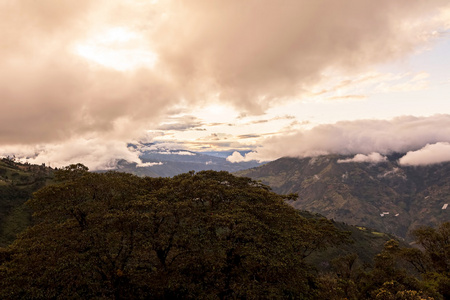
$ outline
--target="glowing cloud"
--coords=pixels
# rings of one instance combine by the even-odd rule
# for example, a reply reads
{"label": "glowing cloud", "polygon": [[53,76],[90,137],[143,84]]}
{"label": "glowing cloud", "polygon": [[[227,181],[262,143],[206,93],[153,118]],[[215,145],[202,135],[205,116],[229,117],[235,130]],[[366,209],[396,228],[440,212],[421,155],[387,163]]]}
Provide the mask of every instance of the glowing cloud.
{"label": "glowing cloud", "polygon": [[341,159],[336,162],[341,163],[349,163],[353,162],[358,163],[364,163],[364,162],[376,164],[377,163],[383,162],[387,160],[387,158],[379,153],[374,152],[367,155],[362,154],[358,154],[353,157],[354,158],[345,159]]}
{"label": "glowing cloud", "polygon": [[[449,29],[448,0],[413,1],[407,0],[356,1],[352,0],[285,0],[242,1],[238,0],[217,1],[203,0],[178,1],[104,0],[16,0],[0,2],[0,97],[2,106],[0,112],[0,145],[22,149],[42,145],[42,154],[34,157],[34,162],[86,162],[93,168],[108,167],[110,155],[102,156],[110,147],[117,150],[117,155],[139,162],[135,156],[121,150],[126,143],[149,129],[155,129],[167,112],[181,103],[190,107],[206,107],[204,114],[219,123],[229,112],[225,108],[231,104],[238,113],[261,114],[269,108],[291,99],[304,100],[313,86],[324,83],[324,74],[343,74],[349,76],[366,72],[375,65],[403,58],[432,43],[439,36],[432,33]],[[268,158],[282,155],[309,155],[315,153],[336,151],[367,154],[373,151],[384,153],[394,142],[389,133],[379,132],[367,121],[357,125],[339,124],[314,128],[311,133],[301,132],[289,137],[265,141],[264,147],[246,157]],[[351,126],[368,127],[368,142],[375,148],[363,147],[364,135]],[[426,87],[425,74],[417,78],[416,86]],[[410,144],[393,148],[405,149],[409,146],[423,146],[422,142],[413,143],[411,137]],[[364,93],[351,93],[352,99],[362,99]],[[389,142],[382,142],[382,134],[387,134]],[[345,132],[350,132],[357,137],[353,139]],[[412,86],[399,86],[400,91]],[[436,142],[432,135],[427,142]],[[94,139],[103,145],[93,145]],[[74,143],[85,147],[70,147]],[[303,141],[312,141],[306,147]]]}
{"label": "glowing cloud", "polygon": [[75,52],[82,57],[106,67],[121,71],[127,71],[139,68],[153,68],[157,60],[157,55],[149,49],[148,43],[144,40],[142,36],[123,27],[115,27],[107,30],[86,41],[75,46]]}
{"label": "glowing cloud", "polygon": [[231,162],[233,163],[237,163],[245,161],[245,159],[239,152],[235,151],[231,155],[226,158],[226,160]]}
{"label": "glowing cloud", "polygon": [[363,154],[367,155],[373,152],[384,154],[395,152],[401,153],[422,148],[427,144],[432,144],[440,142],[450,142],[450,115],[437,115],[429,117],[400,117],[389,120],[371,120],[343,121],[332,124],[320,125],[308,130],[302,130],[287,136],[277,136],[266,139],[258,149],[245,155],[245,160],[255,160],[266,161],[276,159],[283,156],[302,157],[314,156],[333,153],[346,155],[357,154]]}
{"label": "glowing cloud", "polygon": [[420,150],[414,151],[409,151],[404,157],[400,158],[399,163],[403,165],[410,165],[410,166],[435,164],[450,161],[450,143],[438,143],[434,144],[428,144]]}
{"label": "glowing cloud", "polygon": [[353,74],[374,65],[403,57],[436,38],[431,32],[449,28],[448,18],[441,14],[448,0],[415,1],[403,0],[357,1],[349,0],[335,1],[331,0],[313,1],[302,0],[226,1],[193,0],[181,3],[177,1],[83,0],[47,0],[35,1],[17,0],[0,2],[0,33],[2,37],[0,51],[0,96],[2,100],[0,115],[0,144],[30,144],[54,142],[117,131],[117,122],[129,120],[128,135],[140,134],[131,128],[154,126],[164,112],[183,101],[189,105],[203,105],[211,99],[236,106],[241,112],[262,113],[268,107],[292,97],[299,97],[312,86],[322,82],[322,74],[330,70]]}
{"label": "glowing cloud", "polygon": [[35,164],[45,164],[52,167],[61,167],[80,162],[87,166],[91,170],[106,170],[115,168],[119,159],[124,159],[130,162],[134,162],[141,166],[145,166],[139,157],[139,152],[128,149],[126,144],[121,141],[113,140],[106,140],[97,138],[91,139],[74,139],[66,141],[62,143],[49,144],[36,146],[15,146],[3,147],[0,151],[0,156],[10,156],[14,155],[18,160]]}

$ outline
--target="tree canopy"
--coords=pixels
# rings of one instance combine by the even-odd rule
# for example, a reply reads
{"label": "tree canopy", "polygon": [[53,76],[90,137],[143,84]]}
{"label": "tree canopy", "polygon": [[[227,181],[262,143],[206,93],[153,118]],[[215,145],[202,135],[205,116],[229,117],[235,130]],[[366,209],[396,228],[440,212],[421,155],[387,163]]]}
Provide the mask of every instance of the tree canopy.
{"label": "tree canopy", "polygon": [[294,196],[275,195],[268,187],[248,178],[236,177],[226,172],[205,171],[197,173],[192,172],[169,178],[142,178],[129,174],[113,172],[92,174],[80,165],[75,165],[57,172],[58,183],[39,190],[29,202],[34,212],[34,226],[28,228],[9,248],[0,250],[0,299],[64,299],[91,298],[128,299],[224,299],[247,298],[293,299],[310,298],[316,293],[314,275],[303,259],[313,252],[344,241],[347,235],[337,230],[327,219],[309,220],[302,217],[284,201]]}
{"label": "tree canopy", "polygon": [[450,222],[444,222],[438,228],[424,227],[417,228],[411,232],[416,241],[415,247],[402,247],[398,241],[393,239],[385,243],[384,249],[374,257],[374,265],[369,268],[358,267],[356,254],[338,258],[333,261],[334,272],[319,276],[320,294],[323,299],[352,299],[423,300],[437,300],[450,299]]}

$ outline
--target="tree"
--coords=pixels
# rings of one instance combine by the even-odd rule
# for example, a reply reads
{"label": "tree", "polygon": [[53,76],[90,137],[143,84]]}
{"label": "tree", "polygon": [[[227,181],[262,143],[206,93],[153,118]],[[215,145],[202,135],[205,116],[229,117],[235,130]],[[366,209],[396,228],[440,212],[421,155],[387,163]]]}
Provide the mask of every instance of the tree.
{"label": "tree", "polygon": [[415,240],[417,248],[410,248],[400,247],[399,242],[395,240],[391,240],[386,243],[383,251],[374,258],[375,263],[374,268],[367,274],[369,275],[365,283],[360,283],[359,288],[363,293],[365,298],[382,299],[450,299],[450,221],[440,225],[437,229],[429,227],[422,227],[418,228],[411,233]]}
{"label": "tree", "polygon": [[342,235],[330,222],[307,220],[283,201],[292,196],[282,196],[271,192],[269,188],[248,178],[235,177],[227,172],[202,171],[196,174],[192,172],[169,178],[141,178],[128,174],[112,172],[100,174],[87,172],[83,167],[62,169],[59,184],[40,189],[29,202],[34,211],[35,225],[24,232],[4,253],[0,271],[0,298],[10,299],[35,298],[55,298],[166,299],[177,299],[292,298],[310,298],[315,294],[314,275],[303,259],[311,252],[342,241]]}
{"label": "tree", "polygon": [[426,282],[431,286],[435,286],[439,293],[442,294],[445,299],[450,299],[450,222],[443,222],[437,229],[430,227],[420,227],[413,231],[412,234],[418,244],[423,248],[423,252],[421,253],[417,250],[406,256],[410,262],[415,266],[417,270],[421,272]]}
{"label": "tree", "polygon": [[62,181],[71,180],[75,179],[84,175],[88,172],[89,169],[87,167],[80,163],[76,164],[72,164],[63,168],[59,170],[56,170],[54,174],[55,180],[60,182]]}
{"label": "tree", "polygon": [[442,273],[450,273],[450,222],[445,222],[440,225],[437,229],[430,227],[421,227],[413,231],[412,230],[412,235],[415,239],[418,244],[422,246],[424,250],[424,254],[428,259],[431,264],[434,271]]}

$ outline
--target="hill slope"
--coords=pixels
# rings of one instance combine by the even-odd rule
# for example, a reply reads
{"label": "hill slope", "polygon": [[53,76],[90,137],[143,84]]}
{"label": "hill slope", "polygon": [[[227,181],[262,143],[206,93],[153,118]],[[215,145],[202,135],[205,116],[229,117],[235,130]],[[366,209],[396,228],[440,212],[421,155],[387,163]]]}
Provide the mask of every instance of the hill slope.
{"label": "hill slope", "polygon": [[[31,224],[31,211],[24,204],[31,196],[35,191],[52,181],[54,171],[50,168],[43,166],[18,163],[8,159],[2,159],[0,162],[0,247],[10,244],[21,231]],[[335,249],[330,249],[326,254],[312,257],[312,263],[316,265],[327,265],[331,259],[338,256],[356,252],[362,261],[370,263],[374,255],[382,249],[385,242],[391,238],[389,235],[376,232],[370,229],[343,224],[335,221],[334,224],[342,231],[352,232],[350,239],[355,243],[351,245],[343,245]],[[315,218],[320,219],[322,216],[309,213],[305,211],[298,212],[306,218]],[[137,171],[143,168],[136,168]]]}
{"label": "hill slope", "polygon": [[31,212],[23,204],[31,197],[32,193],[45,185],[50,179],[53,171],[49,167],[26,164],[22,164],[6,158],[0,159],[0,247],[11,243],[22,230],[31,223]]}
{"label": "hill slope", "polygon": [[348,157],[334,155],[309,158],[282,158],[259,167],[238,172],[239,176],[247,176],[271,186],[276,193],[298,193],[299,199],[291,204],[296,208],[322,214],[326,217],[351,224],[367,226],[385,232],[391,233],[403,238],[407,238],[408,232],[419,225],[426,225],[435,227],[440,223],[449,220],[450,210],[442,210],[443,205],[450,202],[450,163],[446,163],[427,166],[413,167],[402,166],[397,163],[397,156],[393,155],[387,161],[377,164],[369,163],[341,162]]}

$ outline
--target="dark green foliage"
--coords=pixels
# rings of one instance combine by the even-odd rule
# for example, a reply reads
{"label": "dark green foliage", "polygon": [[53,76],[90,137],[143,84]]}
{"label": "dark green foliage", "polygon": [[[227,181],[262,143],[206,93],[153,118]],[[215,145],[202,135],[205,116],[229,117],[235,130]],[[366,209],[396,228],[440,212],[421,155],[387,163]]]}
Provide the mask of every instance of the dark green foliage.
{"label": "dark green foliage", "polygon": [[[226,172],[191,172],[171,178],[140,178],[130,174],[110,172],[101,174],[89,173],[85,166],[78,164],[54,172],[57,184],[41,188],[28,203],[34,212],[34,225],[23,232],[13,244],[6,248],[0,248],[0,299],[9,299],[284,299],[450,299],[450,223],[443,223],[437,228],[421,227],[411,232],[419,248],[410,248],[393,239],[386,242],[381,250],[377,250],[379,244],[391,236],[362,227],[357,227],[335,222],[307,212],[294,210],[284,202],[296,199],[296,195],[281,196],[271,192],[267,186],[246,178],[235,177]],[[0,203],[16,203],[10,199],[27,198],[30,194],[26,184],[35,173],[25,168],[37,168],[9,161],[1,166],[5,177],[14,178],[14,184],[5,185]],[[27,221],[21,220],[26,214],[23,206],[13,205],[3,221],[8,231],[21,231]],[[49,177],[42,171],[42,185]],[[308,263],[318,266],[319,272]],[[379,253],[371,261],[374,251]]]}
{"label": "dark green foliage", "polygon": [[87,173],[89,169],[87,167],[80,163],[77,164],[72,164],[54,172],[55,181],[60,182],[69,180],[73,180],[83,176]]}
{"label": "dark green foliage", "polygon": [[436,287],[439,292],[443,295],[445,299],[450,299],[450,222],[445,222],[438,227],[437,229],[429,227],[422,227],[415,230],[412,233],[419,245],[423,248],[423,252],[403,250],[405,251],[404,257],[423,275],[426,282],[431,285]]}
{"label": "dark green foliage", "polygon": [[313,270],[305,262],[304,258],[313,252],[345,241],[346,235],[338,231],[330,221],[306,219],[284,202],[293,196],[281,196],[272,192],[265,186],[246,178],[235,177],[226,172],[204,171],[196,174],[192,172],[169,178],[141,178],[128,174],[111,172],[100,174],[91,173],[76,164],[56,173],[60,183],[40,189],[29,203],[34,211],[35,225],[26,230],[9,248],[0,250],[0,299],[62,299],[73,298],[146,299],[311,299],[318,293]]}
{"label": "dark green foliage", "polygon": [[442,223],[437,229],[429,227],[423,227],[416,230],[412,233],[416,238],[416,243],[422,249],[402,247],[398,241],[392,240],[386,242],[384,248],[374,259],[373,267],[362,267],[357,265],[357,255],[350,255],[335,259],[332,263],[333,270],[320,276],[320,296],[327,299],[409,299],[413,300],[428,299],[450,299],[450,293],[449,250],[450,222]]}
{"label": "dark green foliage", "polygon": [[11,243],[21,231],[31,224],[31,211],[23,204],[31,197],[32,193],[45,185],[52,176],[52,170],[46,167],[20,163],[10,158],[4,158],[0,160],[0,247],[5,246]]}
{"label": "dark green foliage", "polygon": [[450,221],[442,224],[439,228],[423,227],[417,229],[412,232],[412,234],[415,238],[418,244],[419,244],[425,249],[424,253],[431,264],[431,266],[436,272],[445,273],[445,272],[450,273]]}
{"label": "dark green foliage", "polygon": [[[353,226],[340,222],[330,221],[339,231],[348,233],[348,242],[336,246],[330,247],[323,251],[313,253],[312,255],[307,258],[307,262],[317,267],[321,271],[330,271],[331,269],[333,260],[340,257],[356,255],[357,256],[356,265],[360,266],[365,265],[372,265],[375,255],[382,251],[386,242],[395,237],[388,234],[378,232],[371,229],[359,226]],[[317,214],[312,214],[304,211],[300,211],[301,215],[306,217],[311,216],[317,219],[322,219],[326,220],[324,217]],[[402,242],[402,246],[407,246],[407,243]]]}

